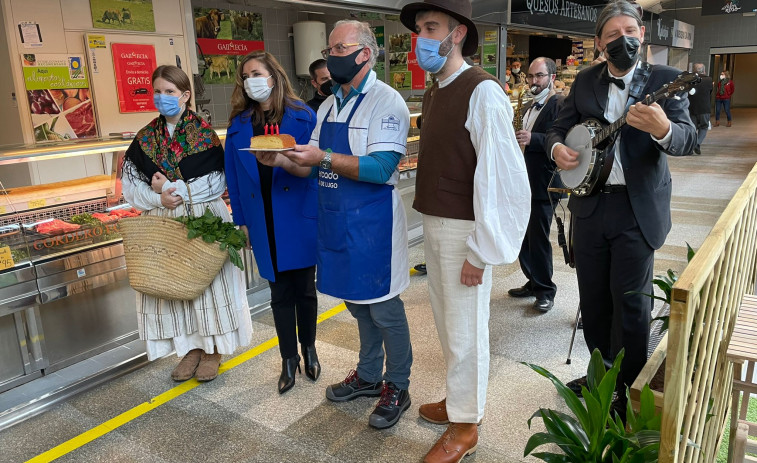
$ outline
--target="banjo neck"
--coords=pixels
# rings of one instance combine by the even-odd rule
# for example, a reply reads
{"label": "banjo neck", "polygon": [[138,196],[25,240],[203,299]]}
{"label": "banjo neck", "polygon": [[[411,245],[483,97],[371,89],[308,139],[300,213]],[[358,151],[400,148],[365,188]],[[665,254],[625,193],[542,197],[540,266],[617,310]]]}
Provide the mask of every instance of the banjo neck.
{"label": "banjo neck", "polygon": [[[592,141],[592,147],[595,148],[603,143],[616,132],[626,124],[628,112],[630,108],[628,108],[620,118],[600,130],[594,137]],[[652,95],[648,95],[645,99],[640,102],[646,105],[650,105],[663,97],[656,97]]]}

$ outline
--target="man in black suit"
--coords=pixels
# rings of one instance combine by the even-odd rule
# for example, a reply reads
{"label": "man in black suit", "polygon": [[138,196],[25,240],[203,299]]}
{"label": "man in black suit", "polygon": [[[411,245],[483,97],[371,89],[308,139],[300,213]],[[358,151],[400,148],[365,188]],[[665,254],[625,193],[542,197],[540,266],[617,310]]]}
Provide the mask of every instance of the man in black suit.
{"label": "man in black suit", "polygon": [[[555,95],[553,84],[556,77],[556,63],[550,58],[540,57],[531,62],[526,79],[534,98],[523,114],[522,130],[515,132],[518,143],[525,146],[524,153],[531,191],[531,211],[528,225],[519,256],[519,264],[528,281],[522,287],[510,289],[508,293],[514,297],[536,297],[532,308],[546,314],[553,306],[557,287],[552,280],[553,271],[552,248],[549,238],[552,219],[555,207],[560,198],[560,193],[548,193],[547,189],[555,172],[556,166],[547,153],[545,147],[545,138],[547,130],[552,126],[557,116],[560,103],[564,97]],[[563,187],[558,176],[552,186]]]}
{"label": "man in black suit", "polygon": [[709,127],[710,119],[711,95],[713,88],[713,83],[712,78],[706,75],[705,66],[701,63],[695,63],[692,69],[701,77],[701,81],[694,87],[695,93],[689,97],[690,105],[689,110],[691,118],[697,129],[697,143],[694,149],[694,153],[698,155],[701,154],[701,146],[706,136]]}
{"label": "man in black suit", "polygon": [[[625,387],[631,385],[647,360],[652,298],[639,293],[652,293],[654,251],[662,246],[672,225],[670,207],[672,183],[666,155],[687,155],[696,144],[696,132],[688,113],[689,102],[685,96],[679,100],[669,99],[649,105],[635,103],[628,108],[627,122],[611,150],[615,153],[609,177],[599,193],[584,197],[571,196],[569,203],[573,221],[573,244],[585,338],[590,352],[597,347],[606,360],[614,358],[623,347],[625,351],[618,383],[620,395],[615,410],[624,411]],[[598,16],[595,43],[608,60],[584,70],[578,74],[553,126],[547,133],[547,144],[558,167],[567,170],[578,167],[578,153],[563,144],[567,130],[591,117],[607,124],[622,116],[626,108],[631,88],[643,83],[640,99],[676,78],[680,71],[667,66],[650,66],[639,62],[639,50],[645,33],[640,13],[632,3],[622,0],[608,4]],[[568,383],[574,390],[581,379]],[[649,76],[644,84],[644,73]]]}

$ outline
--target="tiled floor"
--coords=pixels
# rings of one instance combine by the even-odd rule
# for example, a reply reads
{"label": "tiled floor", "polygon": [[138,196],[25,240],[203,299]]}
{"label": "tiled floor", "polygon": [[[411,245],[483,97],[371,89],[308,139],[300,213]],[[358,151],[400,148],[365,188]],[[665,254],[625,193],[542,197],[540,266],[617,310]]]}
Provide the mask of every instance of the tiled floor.
{"label": "tiled floor", "polygon": [[[214,381],[194,388],[132,419],[118,416],[176,387],[169,377],[177,359],[165,358],[76,397],[0,433],[0,462],[26,461],[73,438],[71,452],[61,452],[60,461],[91,462],[167,462],[190,461],[280,462],[418,462],[444,429],[418,419],[418,405],[443,398],[444,364],[430,311],[425,276],[413,275],[410,288],[403,294],[411,330],[414,358],[410,390],[413,404],[397,426],[378,432],[366,424],[376,399],[361,398],[344,404],[332,404],[323,397],[326,385],[341,380],[356,363],[358,343],[356,325],[346,310],[320,323],[317,345],[324,372],[315,384],[300,374],[293,390],[279,396],[275,385],[280,371],[280,358],[276,346],[223,373]],[[555,279],[559,287],[554,310],[539,315],[530,308],[531,301],[508,298],[506,290],[524,283],[517,264],[495,268],[491,307],[491,371],[486,415],[477,453],[463,461],[467,463],[533,461],[523,458],[523,447],[531,434],[526,422],[538,407],[563,408],[550,382],[519,363],[525,361],[542,365],[566,381],[584,373],[589,355],[579,331],[571,365],[565,364],[577,302],[575,273],[562,263],[561,250],[555,249]],[[657,255],[656,270],[682,270],[686,261],[686,243],[697,249],[729,200],[757,159],[757,110],[734,110],[734,126],[713,128],[705,142],[701,155],[669,159],[673,173],[673,229]],[[255,346],[275,336],[270,313],[255,317]],[[340,303],[333,298],[321,297],[319,301],[322,313]],[[423,262],[422,245],[411,249],[411,264]],[[100,436],[88,441],[106,421],[109,428]]]}

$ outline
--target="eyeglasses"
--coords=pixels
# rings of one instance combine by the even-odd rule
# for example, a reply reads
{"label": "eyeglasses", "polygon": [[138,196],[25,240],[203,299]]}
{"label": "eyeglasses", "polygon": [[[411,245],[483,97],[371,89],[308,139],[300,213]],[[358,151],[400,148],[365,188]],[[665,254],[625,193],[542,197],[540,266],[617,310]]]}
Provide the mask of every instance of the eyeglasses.
{"label": "eyeglasses", "polygon": [[328,58],[328,56],[332,54],[341,55],[343,54],[351,47],[363,45],[359,43],[339,43],[331,47],[321,50],[321,53],[324,58]]}
{"label": "eyeglasses", "polygon": [[537,79],[541,79],[547,76],[549,76],[552,74],[542,73],[539,73],[535,74],[527,74],[526,78],[529,80]]}

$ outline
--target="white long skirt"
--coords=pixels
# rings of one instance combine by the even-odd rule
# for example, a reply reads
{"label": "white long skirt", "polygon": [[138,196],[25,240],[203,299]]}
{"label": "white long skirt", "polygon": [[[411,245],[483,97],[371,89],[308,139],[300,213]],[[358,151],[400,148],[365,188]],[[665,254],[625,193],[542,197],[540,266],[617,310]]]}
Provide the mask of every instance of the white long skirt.
{"label": "white long skirt", "polygon": [[[168,355],[174,350],[179,357],[186,355],[190,350],[201,349],[207,353],[213,353],[215,348],[219,354],[232,354],[238,347],[250,345],[252,335],[252,326],[247,299],[243,272],[227,260],[219,273],[200,297],[190,301],[169,301],[138,293],[137,300],[138,329],[140,338],[146,341],[148,359],[152,360]],[[223,199],[218,198],[212,201],[191,205],[196,216],[202,215],[208,207],[214,215],[219,216],[226,222],[232,221]],[[181,206],[175,209],[153,209],[144,213],[148,215],[167,217],[176,217],[185,215],[185,208]],[[166,269],[166,281],[170,281],[171,269]]]}

